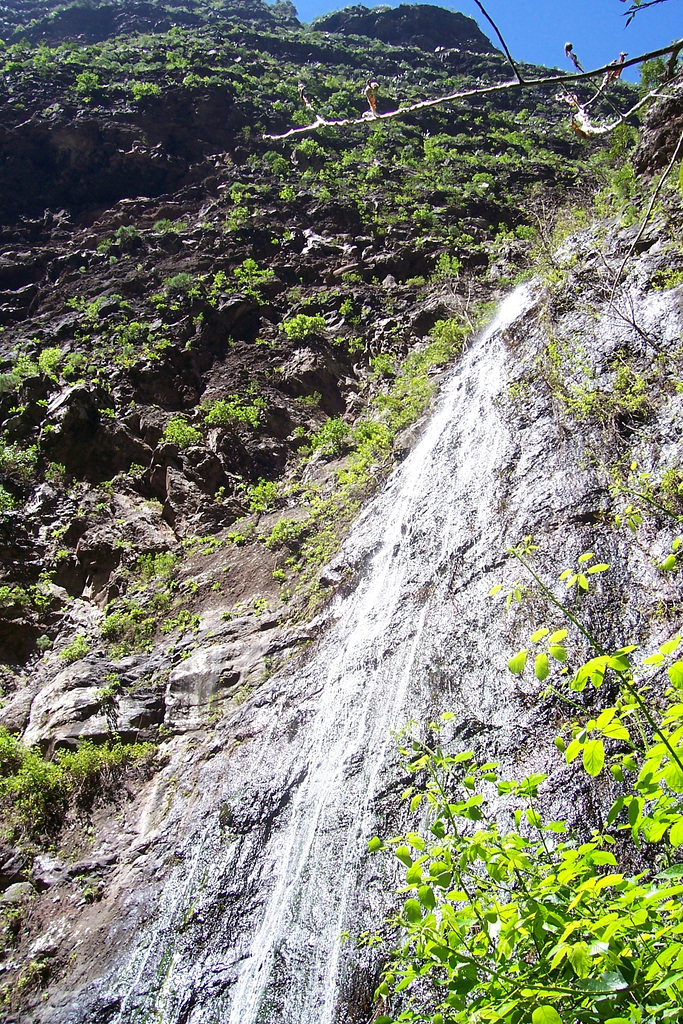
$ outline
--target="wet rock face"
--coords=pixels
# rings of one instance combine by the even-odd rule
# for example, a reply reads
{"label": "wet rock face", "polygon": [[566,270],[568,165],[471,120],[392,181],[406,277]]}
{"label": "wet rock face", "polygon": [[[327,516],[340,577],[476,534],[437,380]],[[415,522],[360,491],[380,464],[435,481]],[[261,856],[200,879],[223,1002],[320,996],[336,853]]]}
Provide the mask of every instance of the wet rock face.
{"label": "wet rock face", "polygon": [[[666,352],[675,351],[683,324],[679,291],[653,292],[647,284],[662,262],[656,242],[639,257],[624,287],[639,331],[622,320],[617,328],[592,264],[573,263],[572,254],[590,251],[590,233],[568,245],[562,288],[521,291],[503,307],[505,320],[469,348],[446,385],[439,405],[402,465],[365,511],[329,572],[330,579],[353,581],[308,633],[315,641],[305,654],[257,685],[259,667],[284,643],[272,619],[214,624],[199,645],[166,669],[165,681],[140,696],[133,685],[120,719],[132,725],[164,706],[164,725],[189,741],[170,748],[171,762],[156,781],[155,799],[139,811],[137,838],[121,837],[114,860],[103,867],[109,888],[99,905],[102,918],[84,923],[95,957],[77,955],[70,973],[32,1013],[41,1024],[82,1024],[106,1018],[129,1024],[161,1006],[168,1024],[202,1024],[220,1017],[230,1024],[345,1023],[372,1019],[371,980],[379,967],[370,953],[337,947],[338,931],[376,927],[394,884],[363,852],[370,835],[397,831],[395,762],[389,732],[411,718],[426,722],[446,709],[454,712],[453,741],[501,763],[510,777],[554,767],[545,796],[552,815],[582,824],[594,821],[590,795],[579,785],[571,789],[565,767],[551,758],[559,711],[534,680],[512,680],[505,663],[530,630],[526,607],[506,614],[488,596],[493,583],[512,584],[520,570],[500,553],[530,532],[542,548],[550,577],[588,548],[643,580],[647,597],[608,577],[584,607],[589,618],[606,623],[603,643],[618,646],[627,627],[644,644],[660,642],[668,626],[654,609],[662,601],[680,600],[680,586],[655,568],[671,538],[667,523],[651,523],[645,552],[613,527],[612,478],[599,468],[596,452],[617,465],[625,450],[658,474],[682,458],[681,393],[653,391],[649,412],[624,410],[608,424],[571,418],[543,374],[548,341],[569,345],[578,335],[585,340],[591,382],[608,400],[617,356],[647,372],[653,343]],[[61,727],[59,716],[92,700],[87,672],[73,668],[56,675],[30,713],[38,742]],[[68,885],[63,865],[41,861],[33,881],[57,895]],[[608,241],[608,257],[614,260],[631,243],[628,233]],[[145,663],[142,658],[118,665],[128,686]],[[567,366],[567,385],[584,381],[585,365]],[[202,730],[206,715],[215,716],[215,733]]]}
{"label": "wet rock face", "polygon": [[401,4],[394,9],[380,8],[373,10],[360,5],[352,6],[314,20],[316,30],[368,36],[389,43],[408,46],[416,46],[426,50],[433,50],[439,47],[457,47],[477,53],[492,53],[497,52],[487,37],[480,31],[474,19],[428,4]]}

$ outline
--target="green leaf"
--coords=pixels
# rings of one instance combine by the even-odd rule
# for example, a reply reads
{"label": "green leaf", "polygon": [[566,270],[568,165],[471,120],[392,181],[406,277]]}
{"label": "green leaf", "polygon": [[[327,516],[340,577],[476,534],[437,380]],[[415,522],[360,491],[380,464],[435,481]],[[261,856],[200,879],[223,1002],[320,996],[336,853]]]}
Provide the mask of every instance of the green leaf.
{"label": "green leaf", "polygon": [[540,628],[531,635],[530,640],[532,643],[536,643],[541,639],[549,635],[550,631],[546,628]]}
{"label": "green leaf", "polygon": [[588,953],[586,943],[580,942],[572,946],[568,949],[567,957],[577,977],[582,979],[587,978],[590,973],[592,965],[592,959]]}
{"label": "green leaf", "polygon": [[558,631],[553,632],[549,638],[549,643],[553,644],[558,643],[565,639],[569,632],[565,629],[557,630]]}
{"label": "green leaf", "polygon": [[616,708],[612,707],[603,710],[599,715],[596,721],[596,727],[601,730],[605,728],[612,720],[616,713]]}
{"label": "green leaf", "polygon": [[677,688],[683,688],[683,661],[680,660],[673,663],[668,670],[668,676],[673,686]]}
{"label": "green leaf", "polygon": [[373,837],[368,843],[368,852],[374,852],[383,848],[382,840],[378,837]]}
{"label": "green leaf", "polygon": [[589,589],[589,584],[586,576],[582,574],[578,574],[576,578],[578,583],[579,588],[580,588],[587,592]]}
{"label": "green leaf", "polygon": [[546,1005],[538,1006],[533,1012],[532,1017],[533,1024],[562,1024],[562,1019],[557,1011],[552,1006]]}
{"label": "green leaf", "polygon": [[410,811],[413,812],[417,810],[423,798],[423,793],[416,793],[412,798],[410,802]]}
{"label": "green leaf", "polygon": [[683,845],[683,815],[681,815],[671,828],[669,835],[669,841],[674,848],[677,848]]}
{"label": "green leaf", "polygon": [[556,661],[564,663],[567,659],[567,652],[564,646],[557,644],[551,644],[549,648],[549,654]]}
{"label": "green leaf", "polygon": [[418,864],[414,864],[406,871],[406,885],[412,885],[419,884],[422,880],[422,867]]}
{"label": "green leaf", "polygon": [[508,661],[508,669],[514,674],[521,674],[525,668],[527,657],[527,649],[523,649]]}
{"label": "green leaf", "polygon": [[659,649],[662,655],[667,655],[673,653],[678,647],[681,640],[680,634],[672,638],[668,641],[661,645]]}
{"label": "green leaf", "polygon": [[535,659],[535,664],[534,668],[536,677],[540,681],[545,680],[549,674],[549,666],[548,657],[544,654],[538,654]]}
{"label": "green leaf", "polygon": [[599,978],[589,978],[574,982],[574,987],[580,990],[594,995],[614,993],[628,988],[628,984],[619,972],[606,972]]}
{"label": "green leaf", "polygon": [[502,585],[499,585],[499,584],[492,587],[488,594],[488,596],[493,596],[502,590]]}
{"label": "green leaf", "polygon": [[584,746],[583,755],[583,764],[584,768],[588,774],[594,777],[600,773],[604,765],[605,757],[604,743],[600,740],[588,740]]}
{"label": "green leaf", "polygon": [[628,820],[632,828],[635,828],[641,816],[642,812],[643,801],[642,798],[633,798],[629,804],[628,813]]}
{"label": "green leaf", "polygon": [[571,763],[580,754],[583,744],[577,739],[573,739],[566,748],[565,757],[567,763]]}
{"label": "green leaf", "polygon": [[579,564],[589,561],[594,557],[594,552],[586,552],[579,556],[578,561]]}
{"label": "green leaf", "polygon": [[602,851],[596,850],[589,856],[592,862],[597,865],[609,865],[614,866],[618,863],[615,857],[610,851]]}
{"label": "green leaf", "polygon": [[[669,760],[664,769],[664,777],[669,787],[676,793],[683,793],[683,772],[676,761]],[[679,756],[683,753],[681,750]]]}
{"label": "green leaf", "polygon": [[680,878],[683,876],[683,864],[676,864],[658,873],[656,877],[659,878],[671,879]]}
{"label": "green leaf", "polygon": [[676,554],[670,554],[664,561],[656,566],[662,571],[672,571],[676,566]]}
{"label": "green leaf", "polygon": [[436,901],[434,893],[431,887],[427,885],[421,885],[418,891],[420,902],[429,910],[435,909]]}
{"label": "green leaf", "polygon": [[601,573],[610,569],[610,565],[606,563],[600,563],[602,564],[597,564],[590,567],[587,569],[588,574],[592,574]]}
{"label": "green leaf", "polygon": [[402,863],[408,867],[412,867],[413,861],[409,849],[405,846],[398,846],[395,851],[395,855]]}
{"label": "green leaf", "polygon": [[629,740],[630,734],[627,728],[619,721],[617,720],[609,724],[603,731],[603,735],[607,738]]}
{"label": "green leaf", "polygon": [[422,920],[422,910],[420,902],[415,899],[410,899],[406,901],[403,910],[405,919],[411,924],[416,924]]}

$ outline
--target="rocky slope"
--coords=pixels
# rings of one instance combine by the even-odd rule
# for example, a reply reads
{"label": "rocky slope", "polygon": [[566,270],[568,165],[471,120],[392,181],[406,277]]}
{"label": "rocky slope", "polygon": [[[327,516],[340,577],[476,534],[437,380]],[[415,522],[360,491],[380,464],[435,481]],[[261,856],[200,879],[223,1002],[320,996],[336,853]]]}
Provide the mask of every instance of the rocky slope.
{"label": "rocky slope", "polygon": [[[309,621],[327,596],[346,585],[349,565],[325,569],[360,505],[410,449],[444,367],[539,242],[549,279],[546,314],[568,344],[588,323],[570,310],[579,291],[608,318],[598,252],[616,262],[636,232],[612,222],[607,238],[586,234],[569,261],[550,256],[548,207],[588,196],[604,171],[591,169],[567,126],[562,104],[534,93],[423,113],[378,128],[322,129],[291,144],[264,139],[312,116],[296,98],[301,79],[316,110],[331,117],[363,112],[362,82],[369,72],[380,78],[385,105],[508,75],[505,63],[472,22],[445,55],[405,47],[405,27],[429,49],[444,13],[411,7],[370,17],[356,8],[310,30],[301,28],[286,3],[212,6],[131,4],[14,6],[4,11],[0,292],[1,533],[0,642],[3,696],[0,724],[51,758],[83,741],[160,744],[128,770],[124,787],[100,773],[102,792],[82,789],[57,821],[12,819],[2,846],[5,1009],[12,1020],[72,1019],[72,992],[108,971],[112,936],[122,951],[153,907],[176,856],[173,835],[198,776],[224,746],[248,740],[253,710],[269,702],[268,675],[323,631],[322,620]],[[680,202],[670,194],[657,224],[638,246],[650,251],[632,271],[640,299],[679,265]],[[540,387],[547,406],[568,413],[584,378],[561,383],[541,332],[521,364],[516,396]],[[616,426],[609,457],[614,463],[675,378],[662,368],[667,384],[652,376],[653,401],[631,409],[612,406],[605,420],[588,408],[589,432]],[[654,351],[676,349],[675,329],[655,339],[648,321],[638,346],[629,333],[627,365],[642,378]],[[597,392],[614,393],[617,350],[591,349]],[[94,1007],[78,996],[83,1019],[114,1020],[121,1006],[110,992]],[[637,159],[643,173],[659,165],[668,140],[655,135]],[[671,396],[648,428],[651,449],[674,416]],[[594,523],[600,500],[570,514]],[[635,201],[638,184],[613,184],[616,204],[625,188]],[[536,358],[546,361],[545,384],[537,384]],[[71,958],[75,931],[88,938]],[[676,441],[666,466],[676,468]]]}

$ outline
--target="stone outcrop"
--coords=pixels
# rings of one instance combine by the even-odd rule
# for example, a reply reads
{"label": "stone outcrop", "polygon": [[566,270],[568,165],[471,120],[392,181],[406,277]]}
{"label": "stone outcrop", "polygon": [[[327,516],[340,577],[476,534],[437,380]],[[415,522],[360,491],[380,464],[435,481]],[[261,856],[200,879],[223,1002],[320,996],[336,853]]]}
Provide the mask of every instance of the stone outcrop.
{"label": "stone outcrop", "polygon": [[401,4],[394,8],[383,7],[371,8],[359,4],[316,18],[312,25],[316,30],[366,36],[395,45],[414,46],[426,50],[458,48],[484,54],[497,52],[473,19],[462,14],[427,4]]}
{"label": "stone outcrop", "polygon": [[639,173],[650,175],[665,168],[671,159],[683,133],[683,83],[677,82],[666,89],[664,98],[652,106],[647,115],[634,156],[634,165]]}

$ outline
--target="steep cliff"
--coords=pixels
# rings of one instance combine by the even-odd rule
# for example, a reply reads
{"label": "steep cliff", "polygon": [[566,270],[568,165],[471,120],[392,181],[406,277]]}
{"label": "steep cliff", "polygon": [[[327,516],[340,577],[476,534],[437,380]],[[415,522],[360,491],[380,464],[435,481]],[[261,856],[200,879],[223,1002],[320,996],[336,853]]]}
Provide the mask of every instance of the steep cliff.
{"label": "steep cliff", "polygon": [[[366,75],[380,79],[380,108],[510,75],[502,58],[472,26],[447,53],[405,47],[405,19],[418,17],[425,48],[447,12],[410,8],[371,14],[353,8],[304,30],[285,4],[163,5],[24,6],[5,13],[0,316],[1,514],[2,800],[9,819],[1,849],[4,1008],[14,1021],[368,1021],[379,956],[340,950],[337,933],[371,927],[391,899],[391,886],[362,855],[376,822],[395,822],[396,770],[388,730],[451,707],[463,743],[478,744],[517,769],[546,756],[559,710],[549,697],[493,683],[528,624],[525,611],[503,620],[485,596],[500,574],[503,549],[531,533],[562,566],[592,546],[641,580],[625,597],[606,583],[590,608],[616,643],[626,622],[645,644],[676,628],[679,578],[655,569],[673,540],[666,519],[648,522],[635,550],[613,526],[631,461],[639,464],[678,514],[681,305],[681,197],[673,175],[646,229],[638,234],[652,175],[674,151],[667,127],[681,115],[680,88],[653,112],[631,169],[632,130],[621,131],[609,155],[571,135],[564,103],[543,93],[518,93],[335,132],[323,128],[292,143],[264,139],[314,116],[297,97],[298,81],[323,116],[361,115]],[[494,331],[474,341],[521,271],[534,280]],[[594,813],[591,792],[572,790],[576,817]],[[427,414],[454,363],[453,375],[429,428]],[[617,83],[613,101],[630,103],[630,87]],[[340,542],[363,506],[361,518],[341,550]],[[554,800],[568,803],[558,774]]]}

